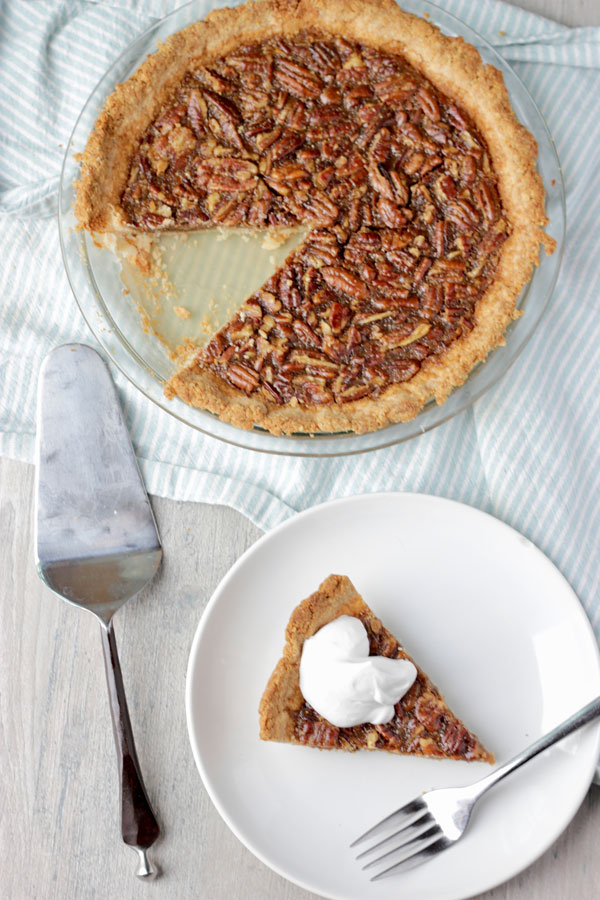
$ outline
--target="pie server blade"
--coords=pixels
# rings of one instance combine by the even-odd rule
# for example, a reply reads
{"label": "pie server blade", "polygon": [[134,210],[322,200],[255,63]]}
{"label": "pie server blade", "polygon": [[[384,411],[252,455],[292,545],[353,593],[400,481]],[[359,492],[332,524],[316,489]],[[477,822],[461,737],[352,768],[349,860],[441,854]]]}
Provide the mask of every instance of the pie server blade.
{"label": "pie server blade", "polygon": [[79,344],[67,344],[54,349],[42,363],[38,391],[36,491],[36,562],[39,575],[50,589],[69,602],[92,612],[101,622],[105,664],[113,725],[119,762],[122,840],[138,852],[139,864],[136,874],[145,879],[155,876],[145,853],[158,837],[160,830],[146,793],[135,748],[113,628],[113,614],[153,577],[161,561],[162,548],[150,504],[136,461],[112,379],[102,358],[92,348]]}

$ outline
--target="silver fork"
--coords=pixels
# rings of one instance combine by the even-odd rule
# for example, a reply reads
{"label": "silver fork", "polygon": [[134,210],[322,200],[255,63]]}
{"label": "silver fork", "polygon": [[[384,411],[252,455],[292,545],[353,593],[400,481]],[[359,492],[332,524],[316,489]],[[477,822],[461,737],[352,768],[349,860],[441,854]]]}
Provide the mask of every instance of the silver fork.
{"label": "silver fork", "polygon": [[383,869],[372,877],[370,881],[376,881],[393,874],[414,868],[446,849],[460,839],[468,824],[474,805],[481,796],[503,778],[542,752],[600,715],[600,696],[484,778],[469,786],[430,790],[393,812],[355,840],[350,846],[353,847],[366,840],[387,835],[357,856],[361,860],[378,850],[377,857],[368,862],[362,869],[371,869],[385,865]]}

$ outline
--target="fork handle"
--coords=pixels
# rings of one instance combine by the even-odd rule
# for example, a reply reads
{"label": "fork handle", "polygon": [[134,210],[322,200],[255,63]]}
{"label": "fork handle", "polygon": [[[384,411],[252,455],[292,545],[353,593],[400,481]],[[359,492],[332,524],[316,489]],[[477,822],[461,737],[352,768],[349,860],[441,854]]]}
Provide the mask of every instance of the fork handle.
{"label": "fork handle", "polygon": [[479,796],[503,778],[542,752],[580,728],[592,721],[600,715],[600,697],[597,697],[565,721],[549,732],[484,778],[472,786],[477,788],[477,796]]}
{"label": "fork handle", "polygon": [[140,861],[136,874],[145,880],[150,880],[158,873],[150,866],[145,852],[157,839],[160,829],[147,796],[136,751],[131,723],[129,715],[113,626],[111,619],[108,624],[102,623],[102,633],[105,667],[113,728],[119,765],[119,776],[121,799],[121,828],[123,841],[137,851]]}

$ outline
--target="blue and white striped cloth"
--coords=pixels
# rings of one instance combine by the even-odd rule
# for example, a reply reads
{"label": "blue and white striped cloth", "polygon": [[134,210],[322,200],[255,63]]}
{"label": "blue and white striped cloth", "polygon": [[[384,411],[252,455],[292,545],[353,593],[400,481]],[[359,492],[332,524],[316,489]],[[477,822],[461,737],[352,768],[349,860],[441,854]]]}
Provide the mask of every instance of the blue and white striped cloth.
{"label": "blue and white striped cloth", "polygon": [[[568,29],[495,0],[441,0],[444,6],[487,37],[515,67],[544,114],[555,139],[566,182],[569,229],[564,264],[554,299],[534,338],[502,381],[467,411],[432,432],[400,446],[357,457],[334,459],[285,459],[232,448],[193,431],[155,407],[114,371],[141,468],[150,492],[171,498],[227,504],[241,511],[266,530],[298,511],[330,498],[386,489],[426,492],[460,500],[494,514],[526,535],[558,565],[579,595],[600,638],[600,268],[597,250],[600,213],[600,28]],[[78,113],[97,81],[123,48],[157,17],[179,5],[176,0],[114,0],[100,3],[83,0],[14,0],[0,5],[0,310],[0,454],[27,461],[33,460],[37,374],[42,358],[54,346],[67,341],[95,342],[79,314],[63,271],[55,215],[58,177],[66,143]]]}

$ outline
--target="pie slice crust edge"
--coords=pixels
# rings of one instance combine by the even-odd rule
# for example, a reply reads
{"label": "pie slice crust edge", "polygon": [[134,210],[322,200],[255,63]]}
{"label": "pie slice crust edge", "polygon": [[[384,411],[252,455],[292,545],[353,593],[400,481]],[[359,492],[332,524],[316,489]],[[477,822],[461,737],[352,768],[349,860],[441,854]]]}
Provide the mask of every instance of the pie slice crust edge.
{"label": "pie slice crust edge", "polygon": [[[320,749],[377,750],[434,758],[494,762],[494,757],[449,709],[438,689],[364,602],[346,576],[330,575],[320,586],[318,590],[303,601],[293,611],[286,629],[286,640],[283,653],[268,682],[259,705],[260,738],[264,740],[312,746]],[[417,678],[413,686],[396,706],[396,713],[392,722],[382,726],[366,724],[349,728],[336,728],[318,715],[305,701],[299,687],[299,668],[304,641],[341,614],[360,618],[369,633],[372,649],[375,641],[382,655],[411,660],[417,668]]]}
{"label": "pie slice crust edge", "polygon": [[511,232],[502,249],[493,280],[477,304],[475,327],[441,353],[424,359],[419,372],[408,381],[391,384],[377,397],[366,397],[343,404],[301,405],[272,403],[256,392],[247,395],[210,370],[191,366],[177,373],[166,386],[167,397],[178,396],[188,404],[207,409],[226,421],[243,428],[262,427],[275,434],[353,431],[359,433],[374,431],[390,423],[411,420],[432,397],[440,404],[494,348],[503,342],[507,325],[516,317],[516,300],[538,262],[541,246],[551,253],[555,242],[545,234],[544,187],[535,167],[536,141],[515,117],[500,71],[483,63],[476,49],[460,38],[448,38],[429,22],[402,11],[393,0],[254,0],[232,9],[216,10],[201,21],[171,36],[139,69],[108,98],[82,156],[82,170],[74,211],[81,227],[93,232],[134,232],[119,203],[127,182],[130,161],[144,132],[181,81],[192,61],[197,64],[226,54],[242,44],[313,29],[373,46],[384,52],[398,53],[470,115],[487,142],[497,179],[498,189]]}

